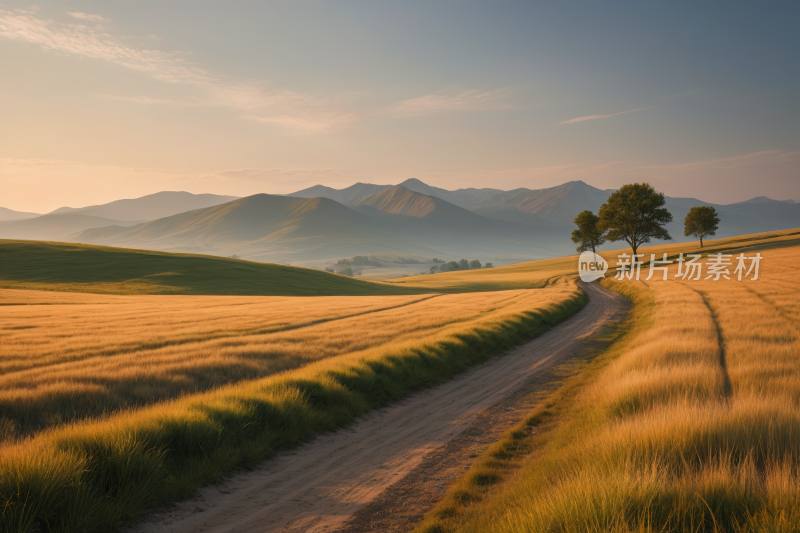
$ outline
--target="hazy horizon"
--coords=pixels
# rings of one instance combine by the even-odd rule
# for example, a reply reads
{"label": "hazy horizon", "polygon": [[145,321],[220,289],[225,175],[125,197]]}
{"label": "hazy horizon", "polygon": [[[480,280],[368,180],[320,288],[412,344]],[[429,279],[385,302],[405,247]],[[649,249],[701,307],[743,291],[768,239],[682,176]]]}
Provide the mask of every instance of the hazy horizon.
{"label": "hazy horizon", "polygon": [[0,207],[43,214],[63,206],[82,207],[169,190],[242,196],[258,193],[285,194],[320,184],[340,189],[357,182],[396,184],[412,177],[440,188],[543,189],[578,179],[603,190],[643,180],[667,195],[726,205],[759,196],[800,202],[800,103],[800,70],[791,67],[800,44],[798,4],[643,4],[634,2],[559,4],[448,2],[371,3],[366,1],[237,3],[143,1],[131,4],[83,0],[63,2],[9,2],[0,7],[0,49],[6,82],[0,86],[4,120],[0,124]]}
{"label": "hazy horizon", "polygon": [[[164,192],[188,192],[195,195],[210,194],[214,194],[224,196],[224,193],[211,193],[204,191],[199,192],[182,190],[165,190],[156,191],[138,196],[123,196],[106,201],[93,204],[70,205],[62,204],[47,210],[38,211],[41,214],[47,214],[64,207],[80,209],[97,205],[102,205],[120,200],[132,200]],[[266,192],[268,191],[256,192],[242,196],[234,195],[227,195],[240,198],[257,194],[269,194],[283,196],[320,185],[340,190],[359,183],[386,186],[400,185],[403,182],[393,183],[384,183],[355,182],[339,187],[335,187],[322,183],[318,183],[302,189],[293,190],[286,193]],[[693,197],[688,195],[684,196],[677,196],[667,195],[668,197],[679,198],[695,198],[705,203],[721,205],[728,205],[716,201]],[[777,198],[764,194],[745,199],[744,201],[759,197],[765,197],[775,200],[781,201],[794,200],[793,198]],[[16,209],[12,206],[6,205],[2,205],[1,207],[18,211],[26,211],[21,209]],[[496,187],[484,187],[476,186],[473,188],[489,188],[491,189]],[[438,187],[430,182],[425,184]],[[565,182],[554,187],[566,184],[570,182]],[[572,180],[577,181],[587,183],[582,180]],[[612,187],[608,189],[616,189],[619,187]],[[541,189],[546,189],[551,187],[544,187]]]}

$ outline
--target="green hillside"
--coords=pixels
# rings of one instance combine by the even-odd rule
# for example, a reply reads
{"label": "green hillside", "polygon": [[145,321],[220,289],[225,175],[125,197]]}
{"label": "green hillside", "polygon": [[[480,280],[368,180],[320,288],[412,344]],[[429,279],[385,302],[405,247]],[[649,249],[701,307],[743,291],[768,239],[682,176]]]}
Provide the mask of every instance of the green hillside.
{"label": "green hillside", "polygon": [[442,252],[424,247],[392,232],[390,227],[382,227],[372,218],[356,212],[332,200],[324,198],[305,199],[263,194],[258,194],[220,205],[186,212],[127,228],[115,226],[94,228],[70,237],[70,241],[100,245],[143,248],[174,252],[223,255],[227,256],[235,254],[250,259],[292,261],[392,252],[402,255],[436,255]]}
{"label": "green hillside", "polygon": [[310,296],[327,295],[382,295],[419,293],[423,290],[360,280],[307,268],[261,263],[229,258],[87,245],[40,241],[0,240],[0,288],[45,290],[117,294],[180,294]]}

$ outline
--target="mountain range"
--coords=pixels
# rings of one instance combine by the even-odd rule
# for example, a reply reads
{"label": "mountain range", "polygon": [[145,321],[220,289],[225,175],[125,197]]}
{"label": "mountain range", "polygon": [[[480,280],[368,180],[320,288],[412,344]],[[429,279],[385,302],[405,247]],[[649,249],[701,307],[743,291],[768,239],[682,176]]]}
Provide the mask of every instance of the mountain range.
{"label": "mountain range", "polygon": [[7,208],[0,207],[0,221],[4,221],[19,220],[41,216],[40,214],[35,213],[15,211]]}
{"label": "mountain range", "polygon": [[180,191],[164,191],[134,199],[123,199],[104,204],[80,208],[62,207],[47,214],[80,214],[113,219],[123,221],[149,221],[200,208],[209,207],[235,200],[239,197],[208,194],[196,194]]}
{"label": "mountain range", "polygon": [[528,227],[482,216],[439,199],[411,191],[401,186],[397,186],[361,198],[350,208],[327,197],[304,198],[258,194],[216,206],[187,212],[130,227],[113,226],[85,230],[72,239],[80,242],[164,250],[239,256],[257,260],[306,261],[369,254],[389,254],[396,256],[462,255],[492,257],[499,253],[509,255],[523,249],[551,257],[556,252],[536,243],[535,235]]}
{"label": "mountain range", "polygon": [[[601,190],[577,180],[546,189],[515,189],[469,188],[450,191],[410,179],[398,185],[355,184],[342,190],[319,185],[287,195],[259,194],[243,198],[175,192],[163,192],[143,197],[81,208],[61,208],[51,213],[22,220],[0,222],[0,237],[54,240],[223,255],[235,254],[248,259],[275,262],[307,262],[361,255],[385,255],[405,257],[465,257],[508,262],[572,254],[575,246],[570,240],[573,218],[585,208],[596,212],[614,190]],[[683,219],[692,206],[713,205],[718,211],[721,221],[717,237],[800,227],[800,204],[761,197],[730,205],[710,204],[694,198],[665,198],[674,221],[666,227],[676,241],[691,240],[683,236]]]}

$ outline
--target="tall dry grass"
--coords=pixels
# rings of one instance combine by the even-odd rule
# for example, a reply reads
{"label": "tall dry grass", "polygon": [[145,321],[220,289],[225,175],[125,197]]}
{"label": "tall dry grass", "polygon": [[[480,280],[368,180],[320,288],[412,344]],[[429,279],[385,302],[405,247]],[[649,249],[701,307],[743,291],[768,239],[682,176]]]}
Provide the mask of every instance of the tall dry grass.
{"label": "tall dry grass", "polygon": [[185,496],[198,485],[212,480],[233,466],[254,463],[317,432],[340,427],[368,409],[383,404],[414,389],[435,384],[503,349],[533,337],[582,308],[587,298],[572,280],[551,280],[544,289],[413,296],[288,298],[284,297],[118,296],[3,291],[0,295],[3,375],[0,379],[0,402],[9,439],[0,448],[0,531],[98,531],[111,529],[152,505]]}
{"label": "tall dry grass", "polygon": [[301,368],[313,362],[345,355],[359,357],[389,352],[410,344],[423,344],[569,298],[577,290],[573,284],[560,283],[545,290],[414,296],[292,298],[288,297],[112,296],[76,295],[75,300],[48,305],[47,292],[39,304],[8,306],[0,319],[0,420],[6,436],[23,435],[65,422],[110,413],[212,389],[219,386]]}
{"label": "tall dry grass", "polygon": [[[758,251],[764,256],[758,281],[675,280],[673,267],[669,281],[605,281],[610,287],[632,298],[635,304],[625,337],[597,359],[602,363],[588,384],[562,408],[561,418],[540,436],[514,436],[533,450],[515,476],[480,502],[470,504],[468,483],[462,482],[425,521],[422,531],[511,532],[567,532],[800,531],[800,277],[800,245],[781,247],[759,246],[744,250],[749,256]],[[539,414],[528,421],[528,425],[541,424]],[[490,466],[497,459],[487,458],[482,467]]]}

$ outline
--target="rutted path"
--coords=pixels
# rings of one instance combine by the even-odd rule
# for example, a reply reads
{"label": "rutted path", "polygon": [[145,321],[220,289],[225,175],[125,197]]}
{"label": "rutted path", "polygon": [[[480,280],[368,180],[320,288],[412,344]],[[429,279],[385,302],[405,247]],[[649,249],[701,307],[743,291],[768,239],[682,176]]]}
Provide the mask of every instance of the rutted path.
{"label": "rutted path", "polygon": [[603,325],[619,317],[627,305],[623,298],[595,283],[582,285],[591,298],[589,304],[576,315],[537,338],[469,369],[446,383],[411,394],[402,400],[372,411],[348,428],[320,435],[316,439],[292,450],[282,452],[250,471],[236,474],[225,482],[201,488],[192,500],[179,503],[169,512],[151,515],[125,529],[130,532],[290,532],[331,532],[342,526],[350,517],[421,463],[426,455],[453,440],[494,404],[511,394],[528,379],[573,353],[585,338],[599,331]]}

